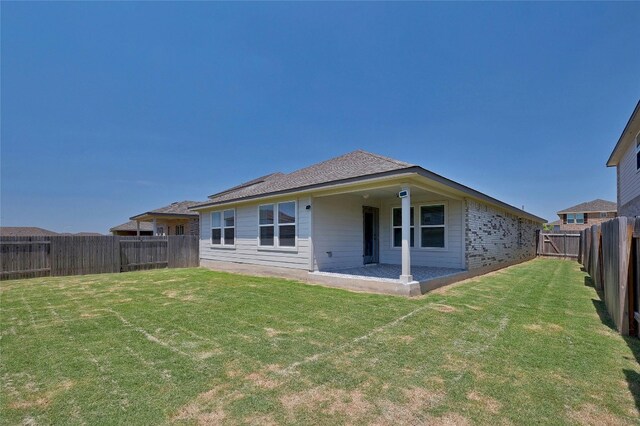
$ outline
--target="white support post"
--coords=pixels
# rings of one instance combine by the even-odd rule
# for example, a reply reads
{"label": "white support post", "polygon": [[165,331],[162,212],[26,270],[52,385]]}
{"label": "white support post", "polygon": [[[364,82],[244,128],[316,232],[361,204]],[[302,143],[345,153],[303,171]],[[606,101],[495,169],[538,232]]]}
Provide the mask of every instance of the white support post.
{"label": "white support post", "polygon": [[410,217],[411,199],[409,187],[403,187],[401,191],[406,191],[406,196],[401,198],[402,228],[401,227],[402,235],[402,273],[399,278],[402,283],[407,284],[413,281],[413,278],[411,274],[410,247]]}
{"label": "white support post", "polygon": [[140,223],[137,219],[136,222],[136,236],[140,237]]}
{"label": "white support post", "polygon": [[156,236],[157,236],[157,221],[155,217],[153,220],[153,235]]}

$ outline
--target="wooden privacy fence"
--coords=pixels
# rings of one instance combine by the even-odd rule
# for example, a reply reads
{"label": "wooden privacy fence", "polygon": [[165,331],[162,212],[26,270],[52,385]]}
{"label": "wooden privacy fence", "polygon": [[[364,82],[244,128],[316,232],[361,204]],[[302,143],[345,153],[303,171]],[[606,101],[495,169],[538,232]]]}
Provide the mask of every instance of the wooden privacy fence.
{"label": "wooden privacy fence", "polygon": [[567,234],[563,233],[540,233],[538,240],[537,254],[541,256],[566,257],[573,258],[577,258],[579,253],[581,234],[577,233],[571,233]]}
{"label": "wooden privacy fence", "polygon": [[58,276],[124,272],[144,269],[194,267],[199,266],[199,241],[197,236],[184,235],[163,237],[79,236],[29,237],[0,237],[0,280],[27,278],[46,276]]}
{"label": "wooden privacy fence", "polygon": [[592,227],[582,231],[582,242],[580,246],[579,260],[589,274],[619,332],[624,335],[638,335],[640,317],[639,308],[640,276],[640,219],[625,217],[620,217]]}

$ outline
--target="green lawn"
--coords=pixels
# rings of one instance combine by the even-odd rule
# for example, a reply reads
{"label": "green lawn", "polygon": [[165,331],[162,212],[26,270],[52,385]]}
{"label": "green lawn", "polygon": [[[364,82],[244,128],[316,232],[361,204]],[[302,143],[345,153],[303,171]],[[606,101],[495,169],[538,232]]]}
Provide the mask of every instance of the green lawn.
{"label": "green lawn", "polygon": [[1,422],[11,424],[156,424],[160,423],[247,424],[318,423],[385,424],[638,424],[640,400],[640,343],[635,339],[624,339],[613,331],[597,295],[575,261],[536,260],[413,299],[353,293],[283,280],[239,276],[200,269],[162,270],[121,274],[6,281],[1,283]]}

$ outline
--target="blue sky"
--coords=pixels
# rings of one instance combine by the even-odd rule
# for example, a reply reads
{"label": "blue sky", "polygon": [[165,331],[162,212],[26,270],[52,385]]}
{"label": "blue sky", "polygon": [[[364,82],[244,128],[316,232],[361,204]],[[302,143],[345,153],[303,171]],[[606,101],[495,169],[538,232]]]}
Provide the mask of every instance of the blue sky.
{"label": "blue sky", "polygon": [[596,198],[615,200],[615,170],[604,165],[640,95],[640,55],[638,51],[639,3],[91,3],[1,3],[1,221],[3,226],[40,226],[61,232],[104,231],[132,215],[182,199],[198,200],[231,185],[275,171],[287,172],[359,148],[414,163],[551,220],[558,209]]}

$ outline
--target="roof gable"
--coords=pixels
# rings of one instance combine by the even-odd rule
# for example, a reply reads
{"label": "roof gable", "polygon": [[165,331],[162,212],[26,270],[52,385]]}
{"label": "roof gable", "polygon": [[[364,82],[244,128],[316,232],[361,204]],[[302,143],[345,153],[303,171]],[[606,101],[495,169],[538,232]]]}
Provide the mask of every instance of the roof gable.
{"label": "roof gable", "polygon": [[558,214],[569,213],[598,212],[617,212],[617,204],[614,202],[600,199],[596,199],[591,201],[582,203],[565,209],[557,212]]}

